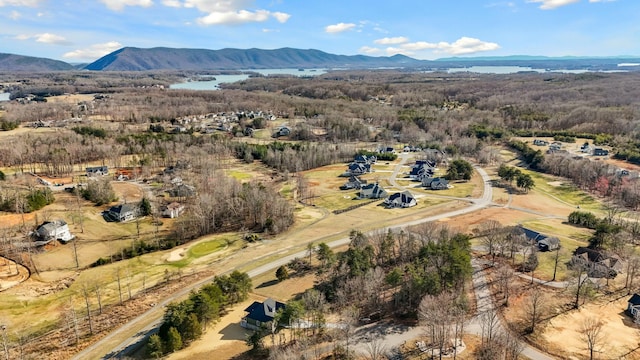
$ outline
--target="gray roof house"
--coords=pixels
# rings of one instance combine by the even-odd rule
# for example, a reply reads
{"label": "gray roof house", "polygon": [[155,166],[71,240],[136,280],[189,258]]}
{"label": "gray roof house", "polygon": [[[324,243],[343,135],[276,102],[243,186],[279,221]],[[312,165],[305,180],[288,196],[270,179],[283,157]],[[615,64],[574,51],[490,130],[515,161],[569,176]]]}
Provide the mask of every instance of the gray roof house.
{"label": "gray roof house", "polygon": [[36,241],[39,245],[43,245],[52,241],[57,240],[65,243],[73,239],[74,235],[71,234],[68,226],[66,222],[61,219],[57,219],[59,220],[46,221],[35,229],[34,236],[36,237]]}
{"label": "gray roof house", "polygon": [[256,330],[258,330],[271,327],[275,316],[278,310],[285,308],[285,304],[274,300],[268,297],[263,303],[256,301],[244,310],[249,313],[242,319],[240,325],[245,328]]}
{"label": "gray roof house", "polygon": [[615,278],[624,268],[621,259],[615,256],[609,256],[602,252],[584,247],[578,247],[575,251],[570,261],[571,266],[586,266],[588,277],[599,278]]}
{"label": "gray roof house", "polygon": [[634,293],[630,299],[628,301],[628,305],[626,310],[628,314],[634,318],[634,319],[640,316],[640,295],[636,293]]}
{"label": "gray roof house", "polygon": [[376,183],[371,183],[365,185],[361,187],[359,195],[360,198],[377,199],[385,198],[389,195],[380,184]]}
{"label": "gray roof house", "polygon": [[119,222],[123,222],[132,220],[136,218],[139,214],[139,205],[137,204],[126,203],[118,205],[112,207],[106,211],[105,217],[113,221]]}
{"label": "gray roof house", "polygon": [[351,175],[349,181],[342,185],[340,187],[341,190],[360,189],[361,189],[362,185],[367,183],[367,181],[366,180],[362,180],[356,176],[355,175]]}
{"label": "gray roof house", "polygon": [[560,246],[560,240],[556,237],[550,237],[530,229],[524,227],[520,225],[518,226],[524,234],[530,241],[535,242],[537,246],[540,251],[549,251],[558,249]]}
{"label": "gray roof house", "polygon": [[434,177],[424,177],[422,180],[422,186],[423,186],[428,189],[435,190],[444,190],[448,189],[449,185],[448,180],[444,178],[440,177],[432,178]]}
{"label": "gray roof house", "polygon": [[417,201],[413,195],[408,191],[402,191],[404,192],[395,193],[386,198],[384,202],[388,207],[406,208],[411,207],[417,205]]}
{"label": "gray roof house", "polygon": [[366,173],[370,173],[371,171],[371,164],[367,163],[359,163],[353,162],[348,165],[348,167],[347,172],[351,174],[352,175],[362,175]]}
{"label": "gray roof house", "polygon": [[185,206],[184,205],[177,202],[173,202],[161,208],[161,213],[163,217],[170,218],[176,218],[180,216],[184,211],[185,210]]}

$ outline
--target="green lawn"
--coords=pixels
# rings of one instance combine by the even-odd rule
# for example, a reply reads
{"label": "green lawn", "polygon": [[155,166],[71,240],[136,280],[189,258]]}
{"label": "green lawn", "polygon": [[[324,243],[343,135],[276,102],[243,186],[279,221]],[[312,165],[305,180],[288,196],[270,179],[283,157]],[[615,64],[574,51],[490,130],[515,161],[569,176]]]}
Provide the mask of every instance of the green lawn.
{"label": "green lawn", "polygon": [[[542,194],[553,197],[571,206],[580,206],[581,209],[591,211],[601,211],[602,205],[595,198],[586,192],[579,189],[565,179],[561,179],[537,172],[532,171],[520,168],[520,170],[524,173],[530,174],[534,180],[535,184],[533,190]],[[559,186],[554,185],[552,184],[560,182]]]}
{"label": "green lawn", "polygon": [[228,242],[232,239],[222,238],[212,240],[199,243],[189,248],[189,255],[195,258],[198,258],[213,253],[222,249],[227,246]]}

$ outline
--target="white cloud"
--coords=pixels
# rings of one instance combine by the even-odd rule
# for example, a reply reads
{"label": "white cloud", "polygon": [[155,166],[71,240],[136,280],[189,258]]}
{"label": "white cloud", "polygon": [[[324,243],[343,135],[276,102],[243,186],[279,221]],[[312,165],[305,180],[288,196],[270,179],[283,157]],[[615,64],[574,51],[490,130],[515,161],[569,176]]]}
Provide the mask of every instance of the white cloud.
{"label": "white cloud", "polygon": [[[195,8],[202,12],[208,14],[197,19],[198,24],[206,26],[209,25],[232,25],[253,22],[264,22],[271,18],[281,23],[287,22],[291,15],[283,12],[272,12],[263,9],[249,10],[253,4],[255,0],[222,0],[218,1],[204,0],[185,0],[181,5],[187,8]],[[165,2],[180,4],[178,0],[165,0]]]}
{"label": "white cloud", "polygon": [[105,43],[92,45],[84,49],[80,49],[65,53],[62,57],[66,58],[86,60],[94,60],[99,58],[123,47],[119,42],[112,41]]}
{"label": "white cloud", "polygon": [[37,7],[41,1],[42,0],[0,0],[0,7],[8,6],[25,7]]}
{"label": "white cloud", "polygon": [[33,39],[37,42],[42,43],[60,45],[69,45],[72,43],[61,36],[49,33],[43,33],[41,34],[31,35],[21,34],[14,37],[17,40],[21,40],[23,41]]}
{"label": "white cloud", "polygon": [[42,33],[44,34],[39,34],[35,36],[37,42],[50,44],[63,45],[70,45],[71,43],[63,37],[61,36],[49,33]]}
{"label": "white cloud", "polygon": [[285,23],[291,16],[292,15],[280,12],[275,12],[271,14],[277,21],[281,23]]}
{"label": "white cloud", "polygon": [[359,49],[360,54],[361,53],[367,54],[371,55],[378,54],[382,52],[382,50],[378,48],[366,46],[364,46]]}
{"label": "white cloud", "polygon": [[182,7],[184,5],[178,0],[163,0],[162,3],[164,6],[178,8]]}
{"label": "white cloud", "polygon": [[418,51],[430,49],[434,49],[438,48],[438,44],[430,43],[422,41],[419,42],[407,43],[401,45],[401,48],[405,50],[412,51]]}
{"label": "white cloud", "polygon": [[374,39],[374,43],[382,45],[389,45],[406,43],[410,40],[409,39],[405,37],[387,37],[375,40]]}
{"label": "white cloud", "polygon": [[[452,43],[445,42],[431,43],[422,41],[414,42],[408,42],[395,44],[389,43],[396,46],[391,46],[384,49],[385,53],[390,56],[398,54],[413,56],[418,53],[423,51],[430,50],[437,54],[460,55],[495,50],[501,47],[496,43],[482,41],[478,39],[467,37],[463,37]],[[363,53],[370,53],[379,52],[379,49],[364,46],[359,51]]]}
{"label": "white cloud", "polygon": [[231,25],[252,22],[263,22],[269,19],[270,12],[265,10],[260,10],[253,12],[245,10],[240,10],[236,12],[213,12],[206,16],[197,19],[197,22],[201,25],[224,25],[222,24]]}
{"label": "white cloud", "polygon": [[478,39],[466,37],[462,37],[453,43],[449,43],[443,42],[438,43],[436,48],[436,52],[442,53],[446,53],[452,55],[458,55],[475,53],[479,52],[496,50],[501,47],[496,43],[482,41]]}
{"label": "white cloud", "polygon": [[99,0],[103,3],[110,9],[115,11],[119,11],[123,10],[127,6],[134,6],[149,7],[153,5],[153,0]]}
{"label": "white cloud", "polygon": [[264,33],[279,32],[281,31],[277,29],[273,29],[263,28],[262,31]]}
{"label": "white cloud", "polygon": [[329,25],[325,27],[325,31],[328,33],[338,33],[350,30],[356,27],[356,24],[352,23],[337,23],[339,24]]}
{"label": "white cloud", "polygon": [[549,10],[568,5],[574,3],[581,1],[579,0],[527,0],[528,3],[541,3],[540,8],[541,9],[545,10]]}
{"label": "white cloud", "polygon": [[13,20],[18,20],[21,16],[21,14],[17,11],[13,10],[15,11],[11,11],[10,15],[9,13],[9,18],[11,18]]}

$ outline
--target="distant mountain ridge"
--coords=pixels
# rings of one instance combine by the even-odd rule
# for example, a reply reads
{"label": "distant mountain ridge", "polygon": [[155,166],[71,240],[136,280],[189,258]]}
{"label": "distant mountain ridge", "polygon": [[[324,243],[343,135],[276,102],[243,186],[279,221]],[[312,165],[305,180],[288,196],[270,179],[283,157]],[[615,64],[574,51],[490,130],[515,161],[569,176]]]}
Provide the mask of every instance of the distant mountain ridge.
{"label": "distant mountain ridge", "polygon": [[130,47],[125,47],[107,55],[86,66],[86,70],[131,71],[160,70],[231,70],[281,68],[314,68],[325,67],[338,68],[342,67],[347,68],[402,67],[419,65],[422,61],[401,55],[397,55],[390,57],[376,57],[361,55],[336,55],[313,49],[301,50],[303,49],[284,48],[272,50],[254,49],[235,49],[229,48],[218,50],[196,49],[183,49],[159,47],[146,49]]}
{"label": "distant mountain ridge", "polygon": [[73,65],[72,65],[62,61],[45,58],[27,56],[4,53],[0,53],[0,71],[28,71],[32,72],[55,71],[63,71],[76,69]]}
{"label": "distant mountain ridge", "polygon": [[337,68],[354,69],[403,68],[424,70],[445,71],[451,68],[465,68],[473,66],[514,66],[553,70],[574,69],[598,71],[620,69],[619,64],[626,63],[625,70],[640,70],[639,66],[627,66],[631,64],[640,63],[640,57],[629,56],[609,57],[555,57],[520,55],[507,56],[453,57],[434,60],[418,60],[404,55],[384,56],[378,57],[363,55],[336,55],[313,49],[304,49],[284,48],[271,50],[257,49],[235,49],[229,48],[217,50],[161,47],[151,48],[125,47],[108,54],[89,64],[72,65],[62,61],[36,57],[0,53],[0,71],[22,71],[41,72],[74,70],[115,71],[190,70],[194,71],[215,70],[232,70],[302,68]]}

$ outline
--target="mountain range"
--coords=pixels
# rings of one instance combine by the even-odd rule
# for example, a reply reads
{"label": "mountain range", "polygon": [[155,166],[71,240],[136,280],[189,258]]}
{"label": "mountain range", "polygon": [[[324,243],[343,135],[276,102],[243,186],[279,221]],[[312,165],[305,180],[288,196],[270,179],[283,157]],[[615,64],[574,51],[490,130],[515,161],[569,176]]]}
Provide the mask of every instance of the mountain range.
{"label": "mountain range", "polygon": [[345,68],[349,69],[380,68],[414,68],[436,70],[460,67],[477,66],[523,66],[547,69],[577,69],[606,70],[619,69],[619,63],[640,63],[640,57],[556,57],[530,56],[480,57],[458,57],[433,60],[418,60],[404,55],[384,56],[378,57],[362,55],[336,55],[313,49],[304,49],[284,48],[271,50],[257,49],[222,49],[218,50],[171,48],[162,47],[146,48],[125,47],[106,55],[90,64],[77,66],[58,60],[0,53],[0,71],[23,71],[38,72],[75,70],[112,71],[188,70],[192,71],[221,70],[269,69],[284,68]]}

